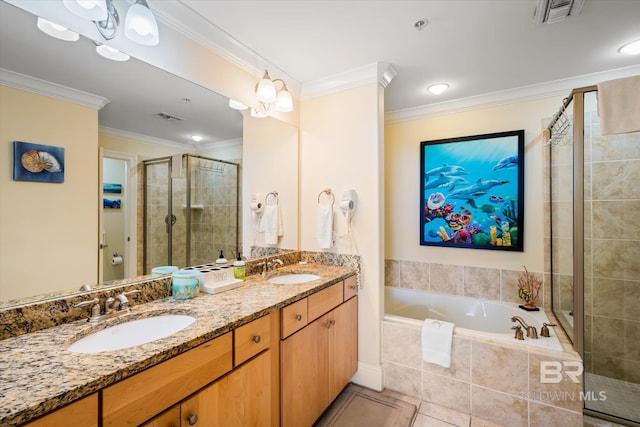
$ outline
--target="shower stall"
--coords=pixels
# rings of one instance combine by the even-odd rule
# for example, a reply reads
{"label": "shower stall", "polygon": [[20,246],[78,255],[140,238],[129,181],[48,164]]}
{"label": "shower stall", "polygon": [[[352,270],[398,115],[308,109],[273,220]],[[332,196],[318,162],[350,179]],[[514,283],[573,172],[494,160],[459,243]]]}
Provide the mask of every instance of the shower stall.
{"label": "shower stall", "polygon": [[239,220],[239,165],[229,162],[192,154],[179,154],[143,161],[143,205],[142,210],[143,222],[142,274],[148,274],[154,266],[171,265],[182,267],[214,262],[222,251],[226,258],[233,259],[239,250],[240,235]]}
{"label": "shower stall", "polygon": [[550,137],[547,145],[549,188],[550,262],[553,311],[584,361],[584,410],[586,414],[628,425],[638,425],[640,419],[640,132],[603,136],[600,132],[600,123],[597,108],[597,86],[573,90],[549,125]]}

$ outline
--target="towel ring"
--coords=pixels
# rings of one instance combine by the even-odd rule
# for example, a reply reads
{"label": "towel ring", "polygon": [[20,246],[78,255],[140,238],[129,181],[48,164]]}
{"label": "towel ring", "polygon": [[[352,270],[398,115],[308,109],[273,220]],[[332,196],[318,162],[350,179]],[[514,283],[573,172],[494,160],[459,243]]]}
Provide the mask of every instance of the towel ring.
{"label": "towel ring", "polygon": [[332,208],[335,201],[335,197],[331,190],[332,189],[323,189],[318,195],[318,204],[320,204],[320,199],[322,195],[322,194],[326,194],[329,197],[331,197],[331,204]]}
{"label": "towel ring", "polygon": [[278,202],[278,191],[276,190],[273,191],[268,193],[265,197],[265,205],[267,205],[270,196],[273,196],[275,199],[276,205]]}

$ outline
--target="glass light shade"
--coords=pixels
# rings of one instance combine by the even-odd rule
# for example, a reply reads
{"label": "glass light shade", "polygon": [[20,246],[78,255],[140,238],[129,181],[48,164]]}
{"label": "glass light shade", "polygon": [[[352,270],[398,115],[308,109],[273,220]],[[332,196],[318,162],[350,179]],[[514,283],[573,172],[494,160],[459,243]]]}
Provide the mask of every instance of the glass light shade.
{"label": "glass light shade", "polygon": [[249,107],[244,104],[240,102],[233,99],[229,99],[229,107],[233,109],[242,111],[247,109]]}
{"label": "glass light shade", "polygon": [[108,59],[116,61],[125,61],[131,58],[130,56],[116,49],[110,47],[106,45],[97,45],[96,48],[96,52],[100,55]]}
{"label": "glass light shade", "polygon": [[193,135],[190,137],[192,141],[197,142],[201,142],[204,138],[203,136],[199,135]]}
{"label": "glass light shade", "polygon": [[70,11],[80,17],[94,21],[103,21],[107,19],[108,14],[107,9],[106,0],[63,0],[64,6]]}
{"label": "glass light shade", "polygon": [[285,86],[278,94],[275,106],[276,111],[283,112],[289,112],[293,111],[293,105],[292,96],[288,91]]}
{"label": "glass light shade", "polygon": [[449,84],[440,83],[439,84],[435,84],[427,88],[428,91],[436,95],[442,94],[443,92],[449,88]]}
{"label": "glass light shade", "polygon": [[41,31],[50,36],[61,40],[70,41],[75,41],[79,40],[79,34],[72,31],[58,24],[49,21],[39,17],[37,19],[37,26]]}
{"label": "glass light shade", "polygon": [[636,55],[640,54],[640,40],[636,40],[636,41],[631,42],[624,45],[617,51],[624,54],[632,55]]}
{"label": "glass light shade", "polygon": [[149,46],[157,45],[159,42],[159,35],[157,23],[155,17],[148,7],[138,3],[131,6],[126,14],[124,31],[127,38],[139,44]]}
{"label": "glass light shade", "polygon": [[276,88],[267,71],[265,73],[262,79],[258,84],[256,90],[256,97],[259,102],[269,104],[275,102],[277,98],[276,95]]}

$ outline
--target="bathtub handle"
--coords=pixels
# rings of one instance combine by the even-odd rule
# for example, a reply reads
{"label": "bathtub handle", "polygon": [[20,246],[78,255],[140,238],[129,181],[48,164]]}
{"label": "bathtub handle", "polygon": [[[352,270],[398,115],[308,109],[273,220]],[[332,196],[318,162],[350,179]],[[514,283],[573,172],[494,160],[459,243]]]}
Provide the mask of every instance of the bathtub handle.
{"label": "bathtub handle", "polygon": [[548,328],[549,326],[553,327],[557,325],[553,324],[552,324],[544,322],[542,327],[541,328],[540,336],[545,337],[550,337],[549,329]]}
{"label": "bathtub handle", "polygon": [[520,325],[515,325],[517,326],[512,326],[511,329],[515,330],[515,334],[514,338],[518,340],[524,340],[524,334],[522,329]]}

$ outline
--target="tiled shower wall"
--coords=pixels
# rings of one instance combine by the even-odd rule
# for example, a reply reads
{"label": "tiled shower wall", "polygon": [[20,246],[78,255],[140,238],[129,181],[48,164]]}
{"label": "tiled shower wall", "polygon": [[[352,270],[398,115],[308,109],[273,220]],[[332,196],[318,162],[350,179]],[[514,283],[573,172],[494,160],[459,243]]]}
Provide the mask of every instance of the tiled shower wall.
{"label": "tiled shower wall", "polygon": [[585,224],[584,228],[585,238],[585,370],[589,372],[640,384],[640,290],[640,132],[622,135],[600,136],[599,116],[594,112],[585,114]]}
{"label": "tiled shower wall", "polygon": [[237,186],[238,172],[238,166],[201,159],[193,159],[192,178],[192,205],[198,206],[202,205],[202,208],[192,209],[191,265],[209,263],[216,260],[222,250],[225,257],[229,260],[235,259],[238,250],[237,243],[238,209],[238,190]]}
{"label": "tiled shower wall", "polygon": [[[442,264],[410,261],[391,260],[387,259],[385,263],[385,285],[399,287],[423,290],[432,292],[516,303],[524,303],[518,296],[517,280],[519,275],[524,270],[513,270]],[[550,307],[550,291],[545,281],[536,304],[541,307]],[[543,273],[530,271],[539,279],[543,280]]]}

